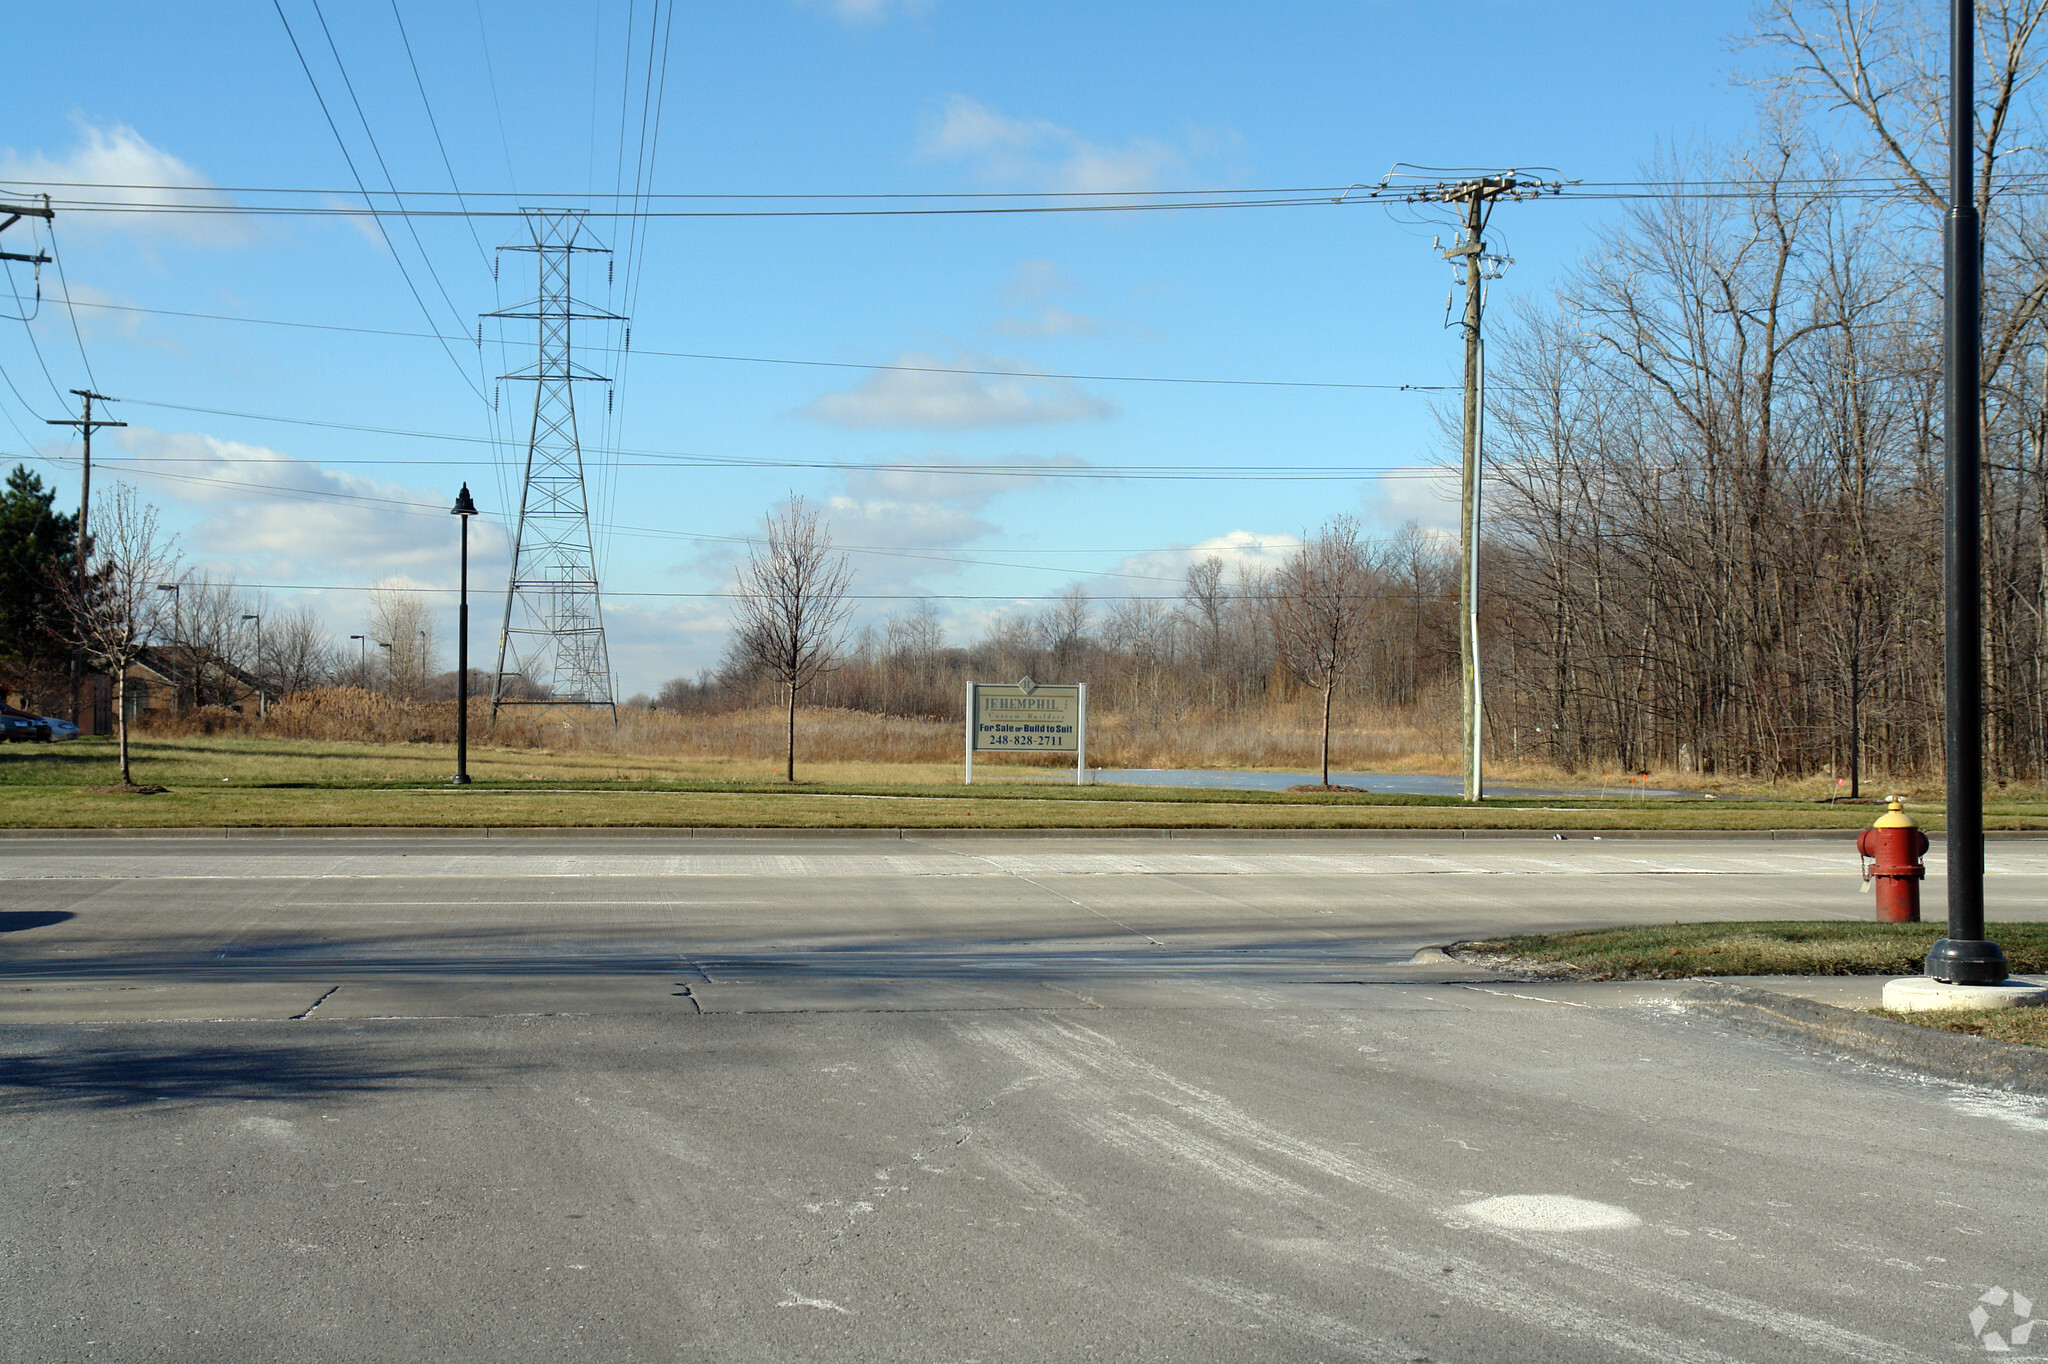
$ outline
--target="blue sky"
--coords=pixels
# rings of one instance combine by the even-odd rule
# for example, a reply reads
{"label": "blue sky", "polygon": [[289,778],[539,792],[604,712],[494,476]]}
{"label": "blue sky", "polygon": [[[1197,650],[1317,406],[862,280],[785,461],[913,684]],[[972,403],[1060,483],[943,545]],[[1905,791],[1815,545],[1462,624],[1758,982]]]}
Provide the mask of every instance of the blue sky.
{"label": "blue sky", "polygon": [[[1063,215],[672,217],[646,221],[636,254],[627,222],[593,215],[588,232],[618,252],[612,281],[592,256],[577,292],[635,317],[611,420],[599,385],[580,393],[613,661],[623,696],[717,662],[737,544],[792,490],[820,505],[853,557],[866,620],[934,595],[957,641],[1084,578],[1096,595],[1171,594],[1192,550],[1255,560],[1339,511],[1379,528],[1447,524],[1440,480],[1416,475],[1444,458],[1428,396],[1389,391],[988,377],[859,368],[872,363],[1065,374],[1433,385],[1457,381],[1459,348],[1442,323],[1450,274],[1416,213],[1330,202],[1302,207]],[[634,175],[652,0],[359,0],[212,3],[58,7],[34,29],[34,61],[14,65],[0,154],[0,199],[60,181],[188,186],[183,203],[318,206],[325,216],[60,211],[39,313],[1,329],[0,444],[76,502],[75,445],[44,424],[88,377],[133,425],[95,440],[96,479],[126,477],[161,507],[194,565],[319,609],[342,636],[362,628],[364,585],[397,579],[430,590],[451,625],[455,532],[443,509],[466,477],[489,516],[478,528],[473,656],[490,666],[521,447],[490,445],[494,424],[474,388],[498,389],[500,434],[531,391],[491,379],[531,357],[473,341],[478,314],[529,297],[531,257],[491,250],[523,232],[509,219],[365,217],[345,156],[286,34],[288,21],[362,179],[432,208],[456,185],[478,206],[611,204]],[[1730,81],[1748,5],[1299,3],[1294,5],[975,4],[962,0],[761,0],[659,12],[668,38],[650,186],[659,194],[844,195],[1318,187],[1375,182],[1392,164],[1549,166],[1588,182],[1632,177],[1662,145],[1732,137],[1752,121],[1751,96]],[[1491,301],[1542,295],[1620,210],[1593,200],[1508,205],[1495,216],[1496,238],[1517,260]],[[1145,465],[1331,469],[1342,477],[1161,479],[1113,475]],[[51,189],[58,198],[164,201],[161,191]],[[250,319],[471,338],[458,342],[269,325]],[[25,221],[0,238],[14,252],[45,240]],[[828,362],[853,368],[686,358],[662,353]],[[32,275],[15,265],[14,290],[32,306]],[[616,349],[585,360],[617,374]]]}

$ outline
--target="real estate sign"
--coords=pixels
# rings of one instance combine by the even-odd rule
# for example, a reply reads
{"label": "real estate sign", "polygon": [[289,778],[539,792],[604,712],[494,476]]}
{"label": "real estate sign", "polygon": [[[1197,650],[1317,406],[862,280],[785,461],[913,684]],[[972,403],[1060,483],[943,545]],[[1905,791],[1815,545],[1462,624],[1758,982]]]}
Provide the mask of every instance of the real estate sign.
{"label": "real estate sign", "polygon": [[1085,772],[1086,719],[1086,684],[1037,684],[1028,677],[1014,684],[967,683],[966,780],[971,784],[975,752],[1075,753],[1077,785]]}

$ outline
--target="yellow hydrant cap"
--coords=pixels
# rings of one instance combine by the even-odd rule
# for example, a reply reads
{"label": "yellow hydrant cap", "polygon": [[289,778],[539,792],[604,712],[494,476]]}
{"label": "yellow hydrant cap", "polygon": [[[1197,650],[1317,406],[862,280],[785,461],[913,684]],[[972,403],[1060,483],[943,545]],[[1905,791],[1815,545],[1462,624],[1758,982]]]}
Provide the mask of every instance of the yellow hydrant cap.
{"label": "yellow hydrant cap", "polygon": [[1917,828],[1917,822],[1904,812],[1901,800],[1897,796],[1889,797],[1888,810],[1874,822],[1873,828]]}

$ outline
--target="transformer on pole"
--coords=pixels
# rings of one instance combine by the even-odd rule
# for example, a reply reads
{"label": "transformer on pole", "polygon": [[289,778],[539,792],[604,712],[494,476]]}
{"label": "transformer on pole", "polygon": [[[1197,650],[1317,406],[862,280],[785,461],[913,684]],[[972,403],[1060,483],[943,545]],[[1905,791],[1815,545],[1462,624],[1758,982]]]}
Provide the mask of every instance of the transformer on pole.
{"label": "transformer on pole", "polygon": [[611,380],[573,360],[572,327],[580,321],[623,322],[624,318],[576,300],[571,293],[571,265],[577,253],[609,253],[605,247],[582,244],[583,212],[563,209],[526,209],[528,241],[508,243],[502,250],[531,252],[536,256],[538,287],[533,301],[483,316],[536,321],[536,363],[499,377],[535,382],[535,402],[491,700],[493,717],[502,706],[525,704],[600,706],[616,711],[604,632],[573,392],[575,382]]}

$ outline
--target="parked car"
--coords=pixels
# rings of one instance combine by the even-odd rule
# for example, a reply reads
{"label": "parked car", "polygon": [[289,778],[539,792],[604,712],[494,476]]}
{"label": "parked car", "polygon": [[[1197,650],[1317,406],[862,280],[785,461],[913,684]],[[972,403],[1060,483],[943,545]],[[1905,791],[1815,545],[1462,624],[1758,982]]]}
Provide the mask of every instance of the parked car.
{"label": "parked car", "polygon": [[38,720],[49,729],[48,739],[58,741],[76,739],[80,734],[79,726],[69,720],[60,717],[38,716]]}
{"label": "parked car", "polygon": [[9,712],[0,714],[0,734],[9,742],[49,741],[52,732],[49,726],[38,717]]}

